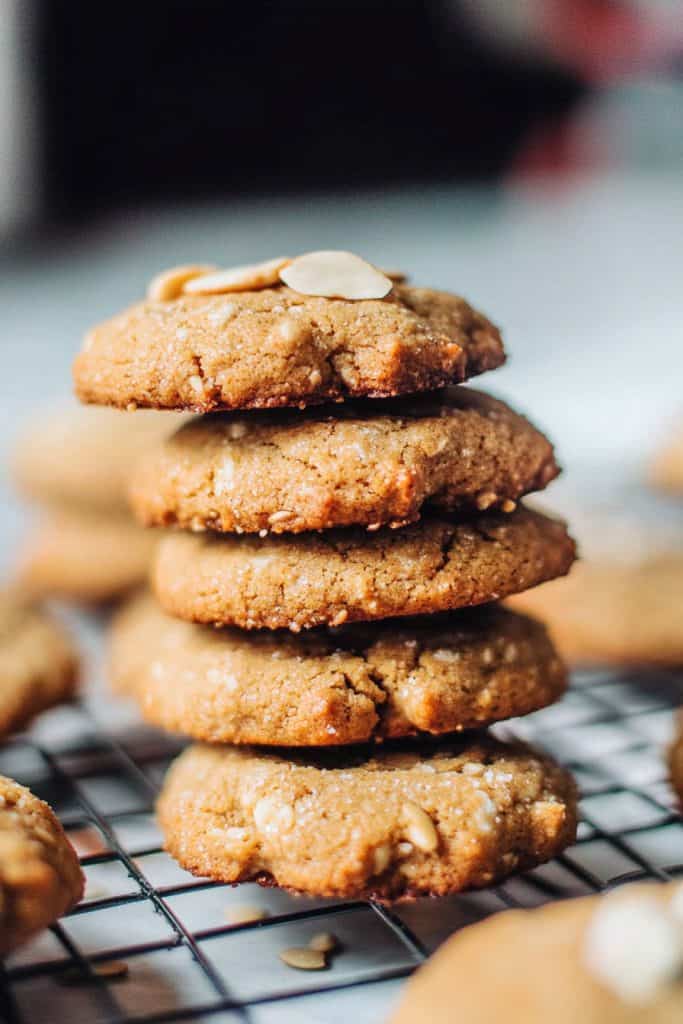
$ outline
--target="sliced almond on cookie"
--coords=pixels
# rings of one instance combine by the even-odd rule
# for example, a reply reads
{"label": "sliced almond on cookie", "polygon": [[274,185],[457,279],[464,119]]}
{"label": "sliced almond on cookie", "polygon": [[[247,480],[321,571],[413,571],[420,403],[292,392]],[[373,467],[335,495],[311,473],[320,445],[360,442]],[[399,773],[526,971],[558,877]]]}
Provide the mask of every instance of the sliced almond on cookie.
{"label": "sliced almond on cookie", "polygon": [[240,291],[258,290],[279,283],[279,272],[291,262],[288,258],[282,257],[255,264],[229,268],[197,278],[188,281],[183,289],[186,294],[205,295],[226,293]]}
{"label": "sliced almond on cookie", "polygon": [[150,282],[147,289],[147,299],[153,301],[170,301],[180,296],[186,283],[201,276],[210,274],[218,268],[212,264],[205,265],[181,265],[159,272]]}
{"label": "sliced almond on cookie", "polygon": [[307,253],[295,259],[279,273],[280,279],[293,290],[305,295],[353,300],[380,299],[386,296],[392,288],[392,280],[360,257],[350,252],[331,250]]}

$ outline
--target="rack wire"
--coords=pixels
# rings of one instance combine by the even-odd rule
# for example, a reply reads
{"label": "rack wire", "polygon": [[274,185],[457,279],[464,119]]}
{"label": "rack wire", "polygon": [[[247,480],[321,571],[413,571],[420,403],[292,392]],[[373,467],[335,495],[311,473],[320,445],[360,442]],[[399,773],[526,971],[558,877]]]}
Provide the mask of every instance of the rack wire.
{"label": "rack wire", "polygon": [[[117,731],[97,702],[82,702],[52,713],[49,722],[36,733],[15,738],[0,750],[0,771],[26,784],[53,805],[79,852],[88,881],[85,899],[71,914],[8,960],[4,968],[0,1013],[8,1023],[77,1022],[158,1024],[174,1021],[248,1022],[341,1021],[353,1014],[356,1023],[383,1021],[404,980],[442,940],[457,929],[505,907],[532,907],[555,899],[596,892],[634,876],[665,880],[683,876],[683,825],[666,779],[663,750],[671,731],[672,709],[683,701],[683,672],[634,672],[588,671],[575,673],[568,697],[556,706],[498,728],[498,735],[522,738],[549,750],[575,773],[582,791],[579,841],[556,860],[487,890],[437,900],[423,899],[389,908],[370,901],[313,900],[251,885],[229,887],[189,876],[163,852],[152,809],[165,768],[180,748],[179,742],[138,725]],[[341,944],[327,971],[303,973],[282,964],[277,953],[287,946],[304,945],[320,930],[333,932]],[[268,917],[230,925],[227,914],[246,904],[258,906]]]}

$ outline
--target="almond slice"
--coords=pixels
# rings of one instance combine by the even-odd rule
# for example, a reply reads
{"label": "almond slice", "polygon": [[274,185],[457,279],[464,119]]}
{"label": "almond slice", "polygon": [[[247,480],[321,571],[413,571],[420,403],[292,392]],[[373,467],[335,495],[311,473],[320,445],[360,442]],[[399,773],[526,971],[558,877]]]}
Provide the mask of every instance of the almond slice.
{"label": "almond slice", "polygon": [[392,290],[392,281],[375,267],[351,252],[330,250],[311,252],[296,258],[280,272],[280,279],[293,290],[305,295],[354,300],[371,299],[382,299]]}
{"label": "almond slice", "polygon": [[201,276],[210,274],[218,268],[212,264],[204,265],[183,265],[170,268],[159,273],[150,281],[147,290],[147,298],[152,301],[168,301],[178,298],[182,292],[185,284],[191,280]]}
{"label": "almond slice", "polygon": [[183,290],[187,294],[203,295],[255,290],[274,285],[279,283],[279,272],[289,264],[290,260],[284,256],[257,264],[240,266],[226,269],[190,280],[185,285]]}

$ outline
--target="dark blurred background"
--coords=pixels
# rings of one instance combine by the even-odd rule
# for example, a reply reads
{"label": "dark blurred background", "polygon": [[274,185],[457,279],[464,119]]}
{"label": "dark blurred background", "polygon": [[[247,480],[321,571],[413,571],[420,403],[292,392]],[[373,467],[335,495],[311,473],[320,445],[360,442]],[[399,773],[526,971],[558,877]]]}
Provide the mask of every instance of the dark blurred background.
{"label": "dark blurred background", "polygon": [[[596,96],[612,96],[633,79],[680,84],[683,9],[680,3],[651,0],[324,0],[252,0],[247,4],[215,0],[121,0],[115,8],[83,0],[4,0],[0,8],[0,71],[4,84],[0,123],[3,157],[3,219],[7,229],[47,223],[81,223],[122,206],[147,203],[417,182],[495,182],[520,171],[558,171],[582,162],[620,156],[603,150],[610,139],[571,140],[572,119]],[[677,138],[669,147],[682,146],[680,92],[663,107],[678,108]],[[626,137],[634,126],[624,123],[619,128]]]}

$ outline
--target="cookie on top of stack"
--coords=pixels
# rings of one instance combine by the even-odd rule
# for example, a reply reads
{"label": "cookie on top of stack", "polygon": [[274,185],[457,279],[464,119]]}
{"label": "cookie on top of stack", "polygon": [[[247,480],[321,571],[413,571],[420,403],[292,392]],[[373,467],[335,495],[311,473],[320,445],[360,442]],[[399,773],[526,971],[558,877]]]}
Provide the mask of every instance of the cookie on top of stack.
{"label": "cookie on top of stack", "polygon": [[319,895],[398,897],[416,893],[445,893],[488,883],[553,856],[575,837],[576,801],[573,780],[547,757],[471,730],[548,705],[563,694],[565,671],[541,624],[497,606],[497,600],[567,572],[575,555],[564,525],[516,504],[524,494],[544,487],[558,472],[549,442],[522,417],[489,396],[454,385],[504,362],[499,330],[459,297],[406,284],[349,253],[328,251],[222,271],[202,266],[176,268],[154,278],[146,300],[90,332],[75,365],[76,390],[81,400],[133,409],[144,406],[212,413],[190,423],[140,461],[131,486],[132,505],[142,523],[170,529],[158,549],[152,573],[154,597],[141,595],[119,614],[112,635],[111,668],[115,688],[136,698],[149,721],[204,742],[187,750],[170,771],[158,807],[168,849],[190,870],[229,882],[254,879]]}

